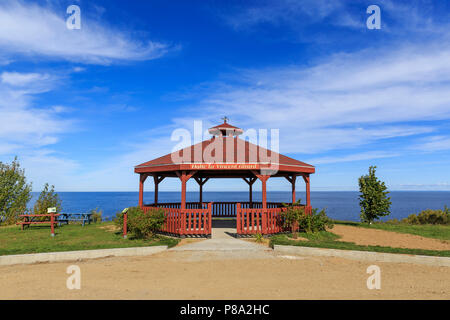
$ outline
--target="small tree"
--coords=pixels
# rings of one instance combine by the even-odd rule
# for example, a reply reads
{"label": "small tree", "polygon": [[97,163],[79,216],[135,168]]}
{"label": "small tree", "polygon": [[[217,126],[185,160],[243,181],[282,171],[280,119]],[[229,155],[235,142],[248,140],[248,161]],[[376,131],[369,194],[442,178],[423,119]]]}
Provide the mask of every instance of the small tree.
{"label": "small tree", "polygon": [[38,199],[35,204],[33,210],[34,214],[42,215],[43,214],[47,214],[47,209],[53,207],[57,208],[56,209],[56,213],[62,212],[61,211],[61,201],[58,194],[54,192],[54,186],[49,187],[49,183],[46,183],[44,187],[44,188],[40,194]]}
{"label": "small tree", "polygon": [[300,199],[295,202],[296,203],[288,204],[282,204],[286,209],[286,210],[282,212],[284,227],[292,229],[291,230],[291,232],[294,239],[298,238],[297,237],[297,233],[296,231],[298,227],[298,222],[301,217],[301,216],[305,214],[304,207],[301,207],[300,204],[301,200]]}
{"label": "small tree", "polygon": [[361,194],[359,195],[361,211],[360,217],[362,222],[372,223],[376,219],[390,214],[390,206],[391,204],[390,197],[386,197],[389,193],[385,184],[376,177],[375,173],[376,166],[371,166],[369,169],[369,174],[360,177],[358,182]]}
{"label": "small tree", "polygon": [[11,224],[16,222],[19,214],[23,214],[27,209],[27,204],[31,197],[31,183],[27,184],[23,168],[22,170],[16,156],[12,163],[8,164],[0,162],[0,223]]}

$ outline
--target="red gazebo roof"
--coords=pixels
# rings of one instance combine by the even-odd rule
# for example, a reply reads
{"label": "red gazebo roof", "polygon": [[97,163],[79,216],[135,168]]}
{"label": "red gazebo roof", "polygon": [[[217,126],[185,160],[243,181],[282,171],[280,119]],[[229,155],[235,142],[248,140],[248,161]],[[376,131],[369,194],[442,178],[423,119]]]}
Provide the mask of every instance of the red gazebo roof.
{"label": "red gazebo roof", "polygon": [[[213,171],[219,175],[225,175],[225,172],[247,171],[252,170],[268,169],[276,167],[278,172],[273,175],[279,176],[296,173],[314,173],[316,169],[312,165],[275,152],[252,143],[246,140],[240,139],[237,135],[241,134],[243,130],[229,124],[225,121],[223,124],[210,128],[209,132],[214,135],[211,139],[203,141],[199,143],[138,165],[134,168],[136,173],[166,173],[185,170]],[[215,156],[215,152],[210,151],[221,144],[222,144],[222,155]],[[210,156],[214,161],[203,158],[205,154]]]}
{"label": "red gazebo roof", "polygon": [[225,118],[223,123],[219,125],[213,127],[208,130],[210,134],[214,135],[215,136],[219,136],[221,135],[226,136],[230,135],[235,136],[239,135],[243,133],[243,129],[228,124],[226,118]]}

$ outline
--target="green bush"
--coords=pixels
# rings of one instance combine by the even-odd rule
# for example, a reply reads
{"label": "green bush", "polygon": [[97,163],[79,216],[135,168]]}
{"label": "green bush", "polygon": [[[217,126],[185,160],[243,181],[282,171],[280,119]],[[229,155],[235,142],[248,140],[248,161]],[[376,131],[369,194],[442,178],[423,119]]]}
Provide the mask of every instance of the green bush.
{"label": "green bush", "polygon": [[96,210],[92,210],[90,211],[91,215],[91,221],[95,223],[102,222],[102,210],[98,210],[98,208],[94,209]]}
{"label": "green bush", "polygon": [[[50,186],[47,182],[41,192],[38,199],[34,205],[33,209],[33,213],[37,215],[48,215],[48,208],[56,207],[56,213],[60,213],[62,209],[62,203],[60,199],[58,194],[54,190],[54,185]],[[50,217],[41,217],[37,220],[41,221],[45,221],[50,220]]]}
{"label": "green bush", "polygon": [[21,168],[16,156],[11,164],[4,163],[0,161],[0,224],[13,224],[19,219],[18,215],[28,213],[27,204],[31,198],[31,194],[32,185],[27,183],[24,170]]}
{"label": "green bush", "polygon": [[326,214],[325,208],[320,211],[319,212],[317,208],[313,208],[311,215],[305,214],[303,213],[299,218],[298,223],[300,228],[304,230],[308,233],[314,233],[322,231],[326,231],[326,228],[333,228],[333,224],[331,220]]}
{"label": "green bush", "polygon": [[[154,236],[155,232],[161,229],[165,222],[165,217],[164,210],[160,209],[151,210],[146,213],[144,213],[142,209],[138,207],[132,207],[128,208],[127,215],[127,226],[128,232],[132,233],[134,237],[139,239],[146,238],[150,238]],[[116,216],[115,223],[121,228],[123,228],[123,214],[119,212]]]}
{"label": "green bush", "polygon": [[405,218],[400,221],[403,223],[415,225],[426,224],[438,224],[443,225],[450,224],[450,214],[449,210],[447,206],[445,206],[444,210],[432,210],[430,209],[424,210],[417,214],[412,214]]}
{"label": "green bush", "polygon": [[287,209],[284,211],[282,213],[284,223],[284,227],[290,228],[293,233],[294,238],[297,234],[293,231],[297,226],[309,233],[313,232],[325,231],[327,227],[329,228],[333,228],[333,224],[331,219],[326,215],[326,211],[327,210],[323,209],[319,212],[317,208],[313,208],[310,215],[305,213],[305,206],[299,206],[299,201],[295,203],[288,205],[283,204]]}
{"label": "green bush", "polygon": [[281,212],[282,218],[283,216],[283,223],[285,228],[289,228],[293,232],[302,216],[306,215],[305,214],[305,208],[302,206],[300,206],[300,200],[298,200],[298,201],[292,204],[283,204],[284,207],[286,207],[286,210]]}
{"label": "green bush", "polygon": [[258,232],[257,234],[256,232],[255,238],[255,242],[260,243],[264,242],[263,241],[263,236],[262,234]]}

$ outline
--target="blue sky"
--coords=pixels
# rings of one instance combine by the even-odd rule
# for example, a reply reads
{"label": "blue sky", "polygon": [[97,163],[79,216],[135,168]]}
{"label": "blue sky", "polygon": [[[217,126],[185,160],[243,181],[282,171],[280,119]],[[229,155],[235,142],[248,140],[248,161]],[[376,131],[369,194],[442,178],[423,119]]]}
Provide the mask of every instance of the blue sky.
{"label": "blue sky", "polygon": [[[312,178],[312,190],[357,190],[357,177],[367,172],[369,165],[377,165],[379,175],[392,190],[450,190],[450,3],[446,1],[329,1],[322,0],[232,1],[51,1],[18,1],[2,0],[0,4],[0,161],[9,162],[17,155],[36,191],[46,182],[52,183],[60,191],[137,191],[138,177],[133,172],[133,166],[170,152],[176,143],[169,138],[176,128],[191,128],[194,120],[202,120],[205,128],[220,123],[224,114],[230,118],[230,123],[245,129],[280,129],[280,152],[316,166],[316,173]],[[66,29],[66,8],[74,3],[81,8],[81,30]],[[381,30],[370,30],[366,28],[367,7],[373,3],[381,7]],[[244,181],[209,181],[204,190],[247,190]],[[269,183],[270,190],[290,190],[286,180],[273,179]],[[163,181],[160,190],[179,190],[179,181]],[[147,183],[146,190],[153,190],[152,183]],[[188,187],[196,191],[195,182]]]}

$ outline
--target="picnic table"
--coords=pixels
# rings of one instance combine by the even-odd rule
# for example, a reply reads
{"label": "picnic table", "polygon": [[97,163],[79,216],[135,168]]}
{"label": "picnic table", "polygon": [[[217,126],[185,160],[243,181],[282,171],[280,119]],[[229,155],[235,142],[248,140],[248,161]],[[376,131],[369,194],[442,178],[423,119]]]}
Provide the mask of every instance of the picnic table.
{"label": "picnic table", "polygon": [[[50,224],[51,226],[51,232],[53,237],[54,235],[54,225],[59,222],[54,218],[59,216],[59,214],[24,214],[18,216],[25,219],[24,220],[16,224],[21,225],[21,229],[24,230],[24,226],[28,226],[28,227],[32,224]],[[50,220],[46,220],[42,221],[37,218],[41,218],[44,217],[50,217]]]}
{"label": "picnic table", "polygon": [[68,224],[70,220],[71,221],[80,221],[82,222],[82,226],[84,226],[86,222],[89,224],[91,223],[91,219],[92,213],[61,213],[58,218],[57,220],[59,224],[63,223]]}

